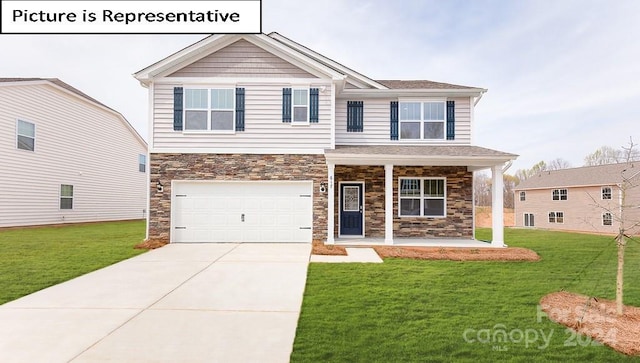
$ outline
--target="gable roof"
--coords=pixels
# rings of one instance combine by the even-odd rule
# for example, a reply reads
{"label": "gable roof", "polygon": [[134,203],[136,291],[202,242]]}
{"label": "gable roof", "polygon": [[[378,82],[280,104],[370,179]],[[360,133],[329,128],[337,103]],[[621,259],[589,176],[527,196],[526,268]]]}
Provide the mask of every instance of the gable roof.
{"label": "gable roof", "polygon": [[640,163],[619,163],[617,164],[612,164],[565,169],[549,171],[545,171],[530,177],[516,186],[515,190],[556,188],[563,187],[596,186],[616,185],[622,181],[622,172],[627,177],[631,177],[640,171]]}
{"label": "gable roof", "polygon": [[74,87],[64,82],[57,78],[26,78],[0,78],[0,84],[14,83],[19,84],[23,83],[28,84],[49,84],[67,93],[85,100],[101,108],[102,108],[118,117],[132,133],[136,139],[137,139],[147,148],[147,143],[125,117],[119,112],[109,107]]}
{"label": "gable roof", "polygon": [[377,81],[320,54],[276,32],[267,34],[217,34],[211,35],[141,70],[133,74],[145,87],[154,78],[168,75],[213,53],[242,39],[254,44],[306,71],[317,76],[323,75],[339,82],[339,90],[344,89],[346,82],[357,87],[347,89],[349,95],[357,95],[361,93],[371,96],[387,97],[401,93],[405,96],[410,96],[427,93],[434,96],[461,94],[479,98],[487,89],[423,80],[389,80]]}

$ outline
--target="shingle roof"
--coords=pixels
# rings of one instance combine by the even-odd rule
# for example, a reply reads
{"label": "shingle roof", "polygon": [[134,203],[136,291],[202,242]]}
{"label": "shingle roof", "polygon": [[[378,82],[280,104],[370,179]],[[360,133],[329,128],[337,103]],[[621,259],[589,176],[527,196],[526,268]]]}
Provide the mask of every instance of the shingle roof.
{"label": "shingle roof", "polygon": [[426,80],[375,80],[378,82],[391,89],[474,89],[477,87],[472,87],[452,84],[446,83],[437,82]]}
{"label": "shingle roof", "polygon": [[93,98],[57,78],[0,78],[0,83],[15,82],[41,81],[47,81],[52,83],[58,86],[74,93],[90,101],[100,105],[109,109],[116,112],[116,111]]}
{"label": "shingle roof", "polygon": [[515,158],[517,155],[499,151],[481,147],[468,145],[429,145],[419,146],[397,145],[372,145],[370,146],[338,146],[334,149],[325,150],[325,154],[347,154],[370,155],[406,155],[427,156],[466,157],[500,157]]}
{"label": "shingle roof", "polygon": [[640,163],[636,162],[630,164],[624,163],[574,168],[542,172],[523,181],[515,188],[516,190],[531,189],[538,189],[558,187],[586,186],[601,185],[611,185],[619,183],[623,180],[621,174],[626,169],[625,176],[630,177],[640,171]]}

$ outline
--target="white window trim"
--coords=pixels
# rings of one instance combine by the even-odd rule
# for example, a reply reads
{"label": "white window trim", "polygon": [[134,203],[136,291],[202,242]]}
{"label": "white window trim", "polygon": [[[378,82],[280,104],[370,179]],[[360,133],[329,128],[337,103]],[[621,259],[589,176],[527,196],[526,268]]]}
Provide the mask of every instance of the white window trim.
{"label": "white window trim", "polygon": [[[602,187],[601,188],[601,200],[612,200],[613,198],[613,188],[609,186],[604,186]],[[604,189],[607,188],[609,189],[609,198],[605,199],[604,196]]]}
{"label": "white window trim", "polygon": [[[60,211],[70,211],[74,210],[75,202],[74,204],[75,196],[75,188],[73,184],[60,184],[59,190],[58,207]],[[67,186],[71,186],[72,188],[72,194],[69,198],[69,196],[62,196],[62,187],[66,185]],[[61,202],[63,198],[67,199],[71,199],[71,208],[67,209],[65,209],[61,208]]]}
{"label": "white window trim", "polygon": [[[565,217],[563,211],[549,211],[547,214],[547,222],[551,224],[564,224]],[[562,222],[558,222],[558,213],[561,213],[562,215]],[[550,214],[553,213],[554,213],[554,222],[552,222],[548,219],[550,219]]]}
{"label": "white window trim", "polygon": [[[139,154],[138,157],[138,172],[142,172],[146,173],[147,167],[147,155],[143,154]],[[144,165],[144,170],[140,170],[140,166],[143,165]],[[144,163],[141,163],[141,157],[145,158],[144,159]]]}
{"label": "white window trim", "polygon": [[[36,144],[37,126],[35,122],[27,121],[23,119],[16,119],[15,126],[15,146],[16,150],[20,150],[26,152],[30,152],[32,153],[36,151]],[[34,126],[34,134],[33,138],[34,144],[34,148],[35,149],[31,150],[22,149],[18,147],[18,137],[20,136],[29,137],[31,136],[23,135],[19,134],[19,122],[23,122],[31,124]]]}
{"label": "white window trim", "polygon": [[[535,227],[535,218],[534,218],[534,222],[532,226],[531,223],[531,217],[534,217],[534,214],[532,213],[525,212],[524,214],[523,212],[523,226],[526,227]],[[527,216],[529,216],[529,223],[527,226]]]}
{"label": "white window trim", "polygon": [[[447,218],[447,182],[446,177],[410,177],[406,176],[404,177],[399,177],[397,187],[398,185],[398,197],[397,201],[398,211],[398,217],[405,218]],[[441,198],[440,197],[436,198],[431,197],[430,199],[442,199],[443,201],[443,209],[444,215],[429,215],[427,216],[423,215],[424,211],[424,199],[429,197],[424,197],[424,180],[443,180],[444,192],[444,196]],[[401,197],[401,180],[406,180],[408,179],[416,179],[420,180],[420,197]],[[401,215],[401,199],[415,199],[420,198],[420,215]]]}
{"label": "white window trim", "polygon": [[[568,189],[566,188],[555,188],[557,189],[552,189],[551,193],[552,195],[552,200],[555,201],[567,201],[568,199]],[[566,199],[563,199],[561,198],[562,194],[560,191],[561,191],[564,190],[566,191],[565,196],[566,194]],[[557,191],[558,191],[558,200],[554,199],[554,192]]]}
{"label": "white window trim", "polygon": [[[183,134],[236,134],[236,128],[236,85],[192,85],[190,86],[184,86],[183,97]],[[232,110],[232,120],[233,130],[211,130],[211,111],[228,111],[228,109],[213,109],[211,103],[211,89],[224,90],[232,90],[232,97],[233,103]],[[186,129],[186,115],[187,111],[207,111],[207,130],[192,130]],[[207,89],[207,109],[188,109],[186,105],[187,101],[186,90],[202,90]]]}
{"label": "white window trim", "polygon": [[[310,100],[311,86],[295,86],[291,88],[291,126],[310,126]],[[295,121],[295,107],[296,107],[294,100],[295,100],[295,93],[296,89],[297,91],[303,90],[307,92],[306,104],[307,110],[306,117],[306,121]],[[300,107],[303,105],[296,105]]]}
{"label": "white window trim", "polygon": [[[447,98],[398,98],[398,140],[406,142],[427,141],[435,142],[446,141],[447,133],[446,125],[447,119]],[[443,129],[443,137],[436,139],[424,139],[424,122],[441,122],[437,120],[424,120],[424,102],[439,103],[443,103],[444,110]],[[414,103],[419,102],[420,104],[421,120],[402,120],[401,115],[401,103]],[[414,139],[402,139],[402,122],[420,122],[421,125],[420,130],[420,138]]]}
{"label": "white window trim", "polygon": [[[613,214],[609,212],[603,212],[601,216],[601,222],[602,226],[607,227],[612,227],[613,225],[614,220],[613,218]],[[606,224],[604,223],[605,217],[608,213],[611,221],[611,224]]]}
{"label": "white window trim", "polygon": [[526,201],[526,191],[520,191],[519,194],[519,201]]}

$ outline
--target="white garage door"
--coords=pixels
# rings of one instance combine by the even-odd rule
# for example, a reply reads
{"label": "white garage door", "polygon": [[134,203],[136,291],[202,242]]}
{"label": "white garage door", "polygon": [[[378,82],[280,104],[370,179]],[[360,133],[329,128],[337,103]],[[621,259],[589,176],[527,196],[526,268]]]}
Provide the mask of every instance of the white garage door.
{"label": "white garage door", "polygon": [[175,181],[172,190],[172,242],[303,242],[310,243],[312,239],[312,182],[273,182],[269,181],[253,182],[197,182]]}

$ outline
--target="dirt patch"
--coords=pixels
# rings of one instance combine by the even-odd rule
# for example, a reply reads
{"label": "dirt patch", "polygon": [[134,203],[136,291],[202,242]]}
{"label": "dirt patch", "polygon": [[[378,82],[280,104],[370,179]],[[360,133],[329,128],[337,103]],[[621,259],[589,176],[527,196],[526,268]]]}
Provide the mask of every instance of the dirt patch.
{"label": "dirt patch", "polygon": [[313,240],[312,245],[312,254],[317,255],[341,255],[346,256],[347,254],[346,249],[341,246],[331,245],[327,245],[322,242],[324,241],[317,240]]}
{"label": "dirt patch", "polygon": [[[492,228],[492,207],[481,207],[477,206],[475,212],[475,219],[476,227],[487,228]],[[515,226],[514,211],[515,210],[506,208],[503,211],[503,219],[505,227],[511,227]]]}
{"label": "dirt patch", "polygon": [[156,239],[149,239],[140,243],[133,247],[136,249],[156,249],[162,247],[168,243],[164,240]]}
{"label": "dirt patch", "polygon": [[615,301],[594,298],[568,292],[556,292],[544,296],[540,301],[541,309],[546,312],[550,319],[609,346],[617,351],[629,355],[640,356],[640,308],[631,306],[625,306],[623,315],[619,316],[616,313]]}
{"label": "dirt patch", "polygon": [[383,258],[391,258],[389,257],[425,260],[443,260],[466,261],[536,261],[540,260],[540,256],[535,252],[528,249],[515,247],[501,248],[472,248],[434,247],[402,247],[380,246],[374,246],[375,251]]}

